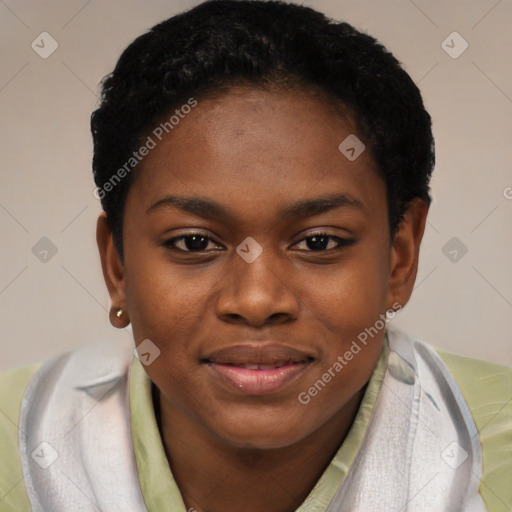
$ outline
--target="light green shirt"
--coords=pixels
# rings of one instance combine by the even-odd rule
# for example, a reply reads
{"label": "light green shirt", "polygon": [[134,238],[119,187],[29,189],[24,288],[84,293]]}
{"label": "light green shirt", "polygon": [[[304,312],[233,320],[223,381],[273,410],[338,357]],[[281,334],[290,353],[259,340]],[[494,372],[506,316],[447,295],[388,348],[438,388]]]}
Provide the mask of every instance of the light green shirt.
{"label": "light green shirt", "polygon": [[[460,356],[436,349],[456,380],[469,406],[479,432],[483,455],[483,474],[480,486],[480,492],[489,512],[503,512],[512,510],[512,370],[503,366]],[[158,429],[151,396],[151,382],[139,360],[134,357],[130,373],[130,405],[133,442],[142,493],[149,512],[187,512],[168,463]],[[38,364],[0,374],[0,511],[27,512],[31,510],[22,475],[19,453],[19,432],[18,425],[21,401],[26,385],[39,366]],[[361,444],[370,416],[379,393],[386,368],[389,347],[386,341],[353,423],[343,443],[307,498],[296,512],[325,512]]]}

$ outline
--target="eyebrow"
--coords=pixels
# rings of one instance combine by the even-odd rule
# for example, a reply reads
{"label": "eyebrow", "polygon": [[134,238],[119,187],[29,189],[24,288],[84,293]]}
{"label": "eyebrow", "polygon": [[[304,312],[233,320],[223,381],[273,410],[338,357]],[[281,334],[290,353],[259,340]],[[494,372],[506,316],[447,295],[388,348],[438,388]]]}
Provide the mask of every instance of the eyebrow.
{"label": "eyebrow", "polygon": [[[301,200],[286,206],[279,210],[278,216],[283,218],[298,217],[304,217],[316,215],[341,207],[349,207],[354,209],[365,210],[363,203],[357,199],[345,194],[335,194],[331,195],[327,195],[312,199]],[[149,214],[162,209],[170,207],[174,207],[203,218],[224,217],[233,217],[232,212],[225,206],[213,200],[197,196],[192,197],[168,195],[153,204],[147,209],[146,213]]]}

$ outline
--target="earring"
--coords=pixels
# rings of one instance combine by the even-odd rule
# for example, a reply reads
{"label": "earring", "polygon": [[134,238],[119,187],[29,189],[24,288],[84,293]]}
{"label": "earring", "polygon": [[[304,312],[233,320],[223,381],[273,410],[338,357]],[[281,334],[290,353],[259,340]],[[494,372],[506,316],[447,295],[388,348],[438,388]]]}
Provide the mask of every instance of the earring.
{"label": "earring", "polygon": [[110,310],[109,315],[110,321],[113,326],[117,328],[123,328],[127,326],[130,322],[130,320],[127,313],[124,309],[120,308],[116,308],[112,307]]}

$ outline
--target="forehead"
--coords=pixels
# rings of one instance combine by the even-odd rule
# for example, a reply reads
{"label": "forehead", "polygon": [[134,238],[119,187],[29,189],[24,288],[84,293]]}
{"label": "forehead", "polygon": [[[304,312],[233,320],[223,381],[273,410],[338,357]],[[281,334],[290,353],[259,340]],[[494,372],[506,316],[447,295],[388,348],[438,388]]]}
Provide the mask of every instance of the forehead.
{"label": "forehead", "polygon": [[185,114],[181,113],[178,123],[159,140],[152,131],[148,132],[155,142],[155,146],[142,161],[131,194],[141,206],[147,208],[166,195],[176,195],[209,197],[225,204],[233,204],[233,210],[243,209],[243,205],[266,204],[281,211],[284,203],[304,198],[313,193],[318,196],[336,193],[343,193],[371,206],[382,193],[383,182],[379,176],[369,150],[365,150],[353,161],[340,150],[340,144],[347,140],[361,139],[352,117],[326,97],[307,90],[266,90],[234,86],[228,92],[216,97],[197,100],[197,106]]}

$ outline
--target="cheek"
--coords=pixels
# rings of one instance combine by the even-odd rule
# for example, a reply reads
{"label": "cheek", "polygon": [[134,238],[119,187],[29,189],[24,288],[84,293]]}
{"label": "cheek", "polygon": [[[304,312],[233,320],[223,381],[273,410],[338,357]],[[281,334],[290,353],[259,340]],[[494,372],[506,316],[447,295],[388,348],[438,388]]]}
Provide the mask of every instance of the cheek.
{"label": "cheek", "polygon": [[361,247],[339,265],[315,270],[305,282],[310,283],[300,294],[303,304],[315,318],[317,322],[327,327],[341,339],[347,340],[375,322],[379,315],[385,311],[387,298],[388,276],[387,260],[389,256],[379,247]]}
{"label": "cheek", "polygon": [[194,352],[194,345],[189,341],[197,339],[205,313],[204,297],[205,293],[203,284],[199,285],[197,280],[184,279],[183,272],[176,271],[169,263],[156,262],[140,257],[130,267],[128,261],[126,267],[126,295],[134,339],[137,345],[147,338],[159,348],[161,354],[150,364],[145,367],[150,378],[162,391],[165,395],[176,398],[193,392],[195,366],[190,363],[198,357]]}
{"label": "cheek", "polygon": [[[126,251],[127,257],[125,264],[125,286],[127,303],[135,339],[137,342],[146,338],[152,339],[163,351],[170,340],[179,340],[184,337],[189,339],[204,311],[204,297],[209,283],[194,274],[190,267],[184,268],[178,265],[173,265],[164,258],[158,249],[147,249],[139,253]],[[178,346],[172,350],[179,350]]]}
{"label": "cheek", "polygon": [[357,349],[350,341],[346,346],[346,350],[337,351],[329,363],[325,364],[318,374],[316,379],[311,381],[309,387],[303,390],[300,398],[303,409],[316,418],[316,423],[324,423],[350,402],[369,380],[371,376],[378,359],[382,345],[382,335],[380,334],[372,339],[371,343],[363,344],[356,340]]}
{"label": "cheek", "polygon": [[383,269],[383,260],[374,254],[367,258],[361,257],[337,272],[323,289],[325,293],[309,294],[313,304],[316,296],[315,308],[312,313],[317,323],[319,333],[323,333],[324,338],[322,362],[302,389],[303,397],[308,403],[303,405],[305,414],[309,413],[316,417],[315,422],[325,422],[353,397],[370,378],[381,351],[385,325],[380,316],[385,311],[387,292],[387,274]]}

